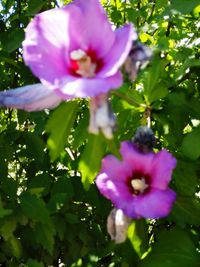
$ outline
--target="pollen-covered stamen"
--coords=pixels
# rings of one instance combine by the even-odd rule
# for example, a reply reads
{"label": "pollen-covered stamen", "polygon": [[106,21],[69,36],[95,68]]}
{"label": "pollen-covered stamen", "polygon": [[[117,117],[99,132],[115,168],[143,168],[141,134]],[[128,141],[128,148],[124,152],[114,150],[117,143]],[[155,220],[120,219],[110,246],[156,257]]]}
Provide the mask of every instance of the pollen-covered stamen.
{"label": "pollen-covered stamen", "polygon": [[76,74],[80,75],[81,76],[86,78],[90,78],[95,76],[95,73],[97,65],[93,62],[90,56],[88,56],[86,52],[80,49],[76,50],[75,50],[70,53],[70,57],[73,62],[76,63],[76,69],[74,70]]}
{"label": "pollen-covered stamen", "polygon": [[144,192],[149,186],[146,182],[145,178],[140,178],[142,179],[134,179],[131,181],[131,185],[134,191],[134,195],[137,194],[135,195],[139,194],[143,194]]}

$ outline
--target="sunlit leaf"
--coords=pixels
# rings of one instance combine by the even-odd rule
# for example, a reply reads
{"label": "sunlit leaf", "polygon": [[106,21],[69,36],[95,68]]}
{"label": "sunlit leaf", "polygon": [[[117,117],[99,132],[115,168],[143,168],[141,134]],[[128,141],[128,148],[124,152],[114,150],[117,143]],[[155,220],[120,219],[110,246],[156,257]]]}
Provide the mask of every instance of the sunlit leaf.
{"label": "sunlit leaf", "polygon": [[46,129],[48,133],[50,133],[47,143],[50,151],[50,155],[53,162],[56,158],[57,158],[64,149],[64,145],[66,144],[69,133],[70,135],[71,128],[74,122],[77,110],[77,102],[75,101],[70,101],[61,105],[54,111],[49,120],[46,126]]}

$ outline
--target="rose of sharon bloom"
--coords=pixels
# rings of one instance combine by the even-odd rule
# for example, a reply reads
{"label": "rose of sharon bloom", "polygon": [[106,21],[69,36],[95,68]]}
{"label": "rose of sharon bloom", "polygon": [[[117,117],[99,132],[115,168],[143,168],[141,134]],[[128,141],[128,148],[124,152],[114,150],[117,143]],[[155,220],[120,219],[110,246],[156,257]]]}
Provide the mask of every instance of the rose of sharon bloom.
{"label": "rose of sharon bloom", "polygon": [[25,62],[30,68],[34,75],[39,79],[41,83],[23,87],[0,93],[0,105],[10,107],[32,111],[56,107],[61,101],[78,97],[84,98],[89,97],[94,98],[101,94],[107,94],[109,90],[117,88],[122,85],[122,76],[119,69],[125,61],[131,49],[132,41],[137,39],[137,34],[130,23],[121,28],[113,30],[111,24],[108,20],[99,0],[74,0],[73,2],[61,8],[57,8],[41,13],[34,17],[27,27],[26,32],[25,39],[23,43],[23,57]]}
{"label": "rose of sharon bloom", "polygon": [[138,219],[142,217],[147,218],[155,218],[164,217],[169,214],[176,197],[175,192],[168,187],[168,185],[171,179],[172,171],[176,165],[176,160],[170,153],[165,150],[163,150],[157,153],[150,152],[145,154],[140,152],[131,142],[122,142],[120,150],[122,157],[122,161],[119,161],[118,159],[111,155],[106,156],[102,161],[102,168],[96,179],[96,183],[99,190],[106,198],[110,199],[115,207],[122,210],[124,214],[131,218]]}

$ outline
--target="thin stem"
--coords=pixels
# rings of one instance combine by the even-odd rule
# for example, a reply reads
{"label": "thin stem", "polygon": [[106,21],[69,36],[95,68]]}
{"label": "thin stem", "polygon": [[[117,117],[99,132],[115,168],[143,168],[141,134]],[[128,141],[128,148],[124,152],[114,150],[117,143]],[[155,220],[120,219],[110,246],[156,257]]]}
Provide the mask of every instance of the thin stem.
{"label": "thin stem", "polygon": [[144,118],[146,118],[146,120],[148,128],[151,128],[151,115],[152,109],[149,107],[148,106],[144,114]]}

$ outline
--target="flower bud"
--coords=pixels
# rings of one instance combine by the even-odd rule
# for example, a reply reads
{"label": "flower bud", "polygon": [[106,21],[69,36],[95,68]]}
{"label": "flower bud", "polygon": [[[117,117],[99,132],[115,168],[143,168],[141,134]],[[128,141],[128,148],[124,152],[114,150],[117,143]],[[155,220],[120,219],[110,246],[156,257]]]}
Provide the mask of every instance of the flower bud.
{"label": "flower bud", "polygon": [[152,51],[147,47],[138,42],[134,42],[131,50],[125,62],[124,67],[125,65],[125,70],[128,75],[130,80],[135,80],[137,74],[140,68],[144,68],[152,56]]}
{"label": "flower bud", "polygon": [[149,127],[145,126],[139,126],[137,130],[132,140],[132,141],[135,145],[137,149],[144,153],[147,153],[153,150],[154,145],[155,147],[156,139],[153,132]]}
{"label": "flower bud", "polygon": [[109,102],[108,97],[106,94],[102,94],[98,96],[91,99],[90,104],[90,120],[89,129],[88,129],[90,133],[97,134],[99,133],[99,130],[101,130],[105,137],[109,139],[112,139],[113,135],[113,131],[115,127],[115,117],[112,111],[111,106]]}
{"label": "flower bud", "polygon": [[118,244],[121,243],[122,243],[126,240],[127,236],[127,230],[130,224],[131,220],[130,218],[125,215],[121,209],[117,209],[115,208],[113,209],[112,209],[107,219],[107,230],[113,241]]}

